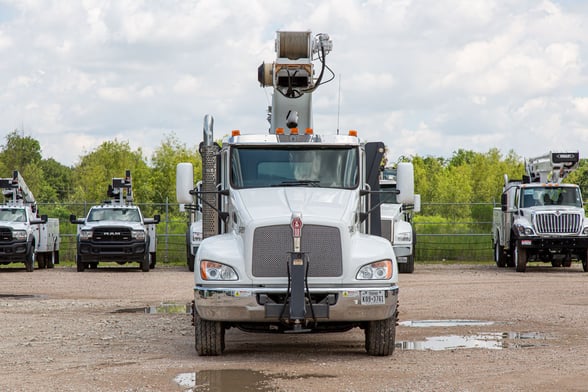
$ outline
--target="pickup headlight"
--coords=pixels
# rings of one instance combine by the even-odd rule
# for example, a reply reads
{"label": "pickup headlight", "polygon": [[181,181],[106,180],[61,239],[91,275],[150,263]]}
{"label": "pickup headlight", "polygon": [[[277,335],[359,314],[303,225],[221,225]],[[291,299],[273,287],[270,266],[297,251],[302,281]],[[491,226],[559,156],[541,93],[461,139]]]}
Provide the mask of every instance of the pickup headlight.
{"label": "pickup headlight", "polygon": [[238,280],[238,276],[233,268],[224,264],[205,260],[200,261],[200,275],[203,280],[212,280],[217,281]]}
{"label": "pickup headlight", "polygon": [[361,280],[386,280],[391,278],[393,273],[393,265],[391,260],[384,260],[375,262],[362,266],[356,275],[356,279]]}
{"label": "pickup headlight", "polygon": [[132,233],[132,238],[136,240],[144,240],[145,238],[145,231],[141,230],[133,230]]}
{"label": "pickup headlight", "polygon": [[22,230],[14,230],[12,234],[14,239],[19,240],[25,240],[27,239],[27,235],[26,231]]}
{"label": "pickup headlight", "polygon": [[583,236],[584,235],[588,235],[588,226],[586,227],[584,227],[582,231]]}
{"label": "pickup headlight", "polygon": [[92,238],[92,234],[93,234],[92,230],[81,230],[80,233],[80,240],[88,240]]}

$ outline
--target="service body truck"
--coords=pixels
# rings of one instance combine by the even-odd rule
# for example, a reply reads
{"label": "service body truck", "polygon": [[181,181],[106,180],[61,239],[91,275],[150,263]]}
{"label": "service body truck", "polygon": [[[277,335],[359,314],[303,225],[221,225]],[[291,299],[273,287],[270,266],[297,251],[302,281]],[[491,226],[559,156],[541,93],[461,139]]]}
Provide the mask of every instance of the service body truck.
{"label": "service body truck", "polygon": [[396,192],[396,169],[391,167],[385,167],[382,171],[380,181],[380,209],[382,229],[381,228],[382,236],[388,239],[392,242],[400,273],[413,273],[416,248],[416,232],[413,225],[413,214],[420,211],[420,195],[416,194],[411,202],[407,203],[398,203]]}
{"label": "service body truck", "polygon": [[[380,236],[379,205],[373,205],[371,200],[379,186],[379,169],[384,150],[383,142],[363,143],[354,130],[344,134],[317,135],[311,127],[310,93],[320,84],[313,76],[311,54],[317,54],[325,69],[325,56],[332,46],[326,34],[318,34],[313,41],[309,32],[278,32],[276,43],[277,61],[271,65],[262,64],[258,73],[262,86],[274,86],[269,133],[245,134],[235,131],[223,139],[221,148],[214,142],[212,116],[205,116],[204,126],[202,190],[193,191],[193,168],[188,162],[179,164],[177,170],[177,194],[179,203],[189,203],[194,192],[201,199],[203,211],[203,238],[195,258],[193,318],[195,329],[195,347],[199,355],[220,355],[225,348],[225,330],[234,327],[245,331],[286,333],[341,332],[357,327],[365,330],[365,348],[369,355],[390,355],[394,351],[398,295],[398,268],[391,242]],[[414,188],[412,164],[404,163],[398,166],[398,198],[401,203],[413,199]]]}
{"label": "service body truck", "polygon": [[528,260],[551,263],[554,267],[570,267],[573,260],[581,261],[584,271],[588,271],[588,222],[586,218],[580,189],[578,185],[559,182],[578,166],[579,153],[551,152],[536,158],[528,159],[525,163],[526,173],[522,180],[509,181],[505,175],[505,184],[500,207],[494,208],[493,215],[493,242],[495,263],[500,267],[515,267],[517,272],[525,272]]}
{"label": "service body truck", "polygon": [[85,219],[77,219],[75,215],[70,215],[70,222],[77,225],[77,248],[76,263],[78,272],[82,272],[88,267],[93,269],[97,268],[100,262],[115,262],[121,265],[136,262],[142,271],[146,272],[155,267],[157,244],[155,226],[160,221],[160,215],[155,215],[154,219],[144,218],[139,207],[133,204],[131,171],[127,170],[124,178],[113,178],[107,192],[110,199],[102,204],[91,207]]}
{"label": "service body truck", "polygon": [[12,178],[0,178],[0,185],[5,201],[0,207],[0,264],[7,264],[20,262],[24,263],[27,271],[31,273],[34,269],[34,261],[37,260],[39,269],[52,268],[59,262],[59,248],[60,244],[59,229],[59,220],[55,218],[47,218],[46,214],[39,218],[37,204],[33,195],[18,171],[14,171]]}

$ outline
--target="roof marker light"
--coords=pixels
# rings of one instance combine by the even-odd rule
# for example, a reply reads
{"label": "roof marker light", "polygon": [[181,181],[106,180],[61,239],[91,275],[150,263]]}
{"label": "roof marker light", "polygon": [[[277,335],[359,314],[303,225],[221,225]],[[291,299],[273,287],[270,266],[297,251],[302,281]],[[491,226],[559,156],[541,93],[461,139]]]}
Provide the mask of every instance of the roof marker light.
{"label": "roof marker light", "polygon": [[296,128],[291,128],[290,133],[292,135],[298,135],[299,131],[298,132],[298,128],[294,127]]}
{"label": "roof marker light", "polygon": [[232,130],[232,134],[231,132],[232,137],[239,136],[240,136],[240,130]]}
{"label": "roof marker light", "polygon": [[284,133],[284,128],[276,128],[276,132],[275,130],[276,135],[283,135]]}
{"label": "roof marker light", "polygon": [[313,129],[311,128],[306,128],[305,130],[305,134],[310,135],[314,134],[313,133]]}
{"label": "roof marker light", "polygon": [[349,130],[349,136],[352,136],[357,137],[358,135],[358,134],[357,130]]}

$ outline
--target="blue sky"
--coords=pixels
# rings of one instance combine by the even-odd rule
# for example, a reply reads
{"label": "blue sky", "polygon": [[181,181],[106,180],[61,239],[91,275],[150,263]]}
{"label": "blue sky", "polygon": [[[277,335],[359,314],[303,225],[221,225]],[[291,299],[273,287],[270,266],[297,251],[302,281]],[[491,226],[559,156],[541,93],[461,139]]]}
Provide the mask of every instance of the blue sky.
{"label": "blue sky", "polygon": [[326,63],[336,72],[336,80],[318,89],[314,96],[314,127],[317,134],[356,129],[365,141],[385,141],[392,161],[403,155],[450,157],[459,148],[483,152],[496,147],[506,154],[510,149],[522,156],[540,155],[550,150],[580,150],[581,157],[588,157],[588,34],[588,5],[581,1],[479,1],[343,0],[311,1],[154,1],[124,0],[102,1],[0,0],[0,123],[4,134],[18,129],[40,141],[44,156],[70,166],[106,140],[125,140],[149,157],[166,135],[173,133],[190,147],[200,143],[203,116],[212,113],[218,138],[236,128],[245,133],[267,131],[266,109],[271,101],[271,91],[257,83],[257,66],[275,60],[274,43],[276,30],[309,30],[315,33],[329,33],[334,43]]}

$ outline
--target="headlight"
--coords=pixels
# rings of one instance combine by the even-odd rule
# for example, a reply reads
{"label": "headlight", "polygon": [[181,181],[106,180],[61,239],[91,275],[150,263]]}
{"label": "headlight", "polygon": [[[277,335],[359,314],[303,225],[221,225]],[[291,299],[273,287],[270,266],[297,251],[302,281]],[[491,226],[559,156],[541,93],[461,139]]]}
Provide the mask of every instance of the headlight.
{"label": "headlight", "polygon": [[214,262],[205,260],[200,261],[200,274],[202,279],[205,280],[223,281],[230,280],[238,280],[238,276],[233,268],[221,263]]}
{"label": "headlight", "polygon": [[584,235],[588,235],[588,227],[584,227],[582,231],[583,236]]}
{"label": "headlight", "polygon": [[81,230],[80,235],[80,240],[88,240],[92,238],[92,231],[90,230]]}
{"label": "headlight", "polygon": [[391,260],[384,260],[365,265],[361,267],[357,274],[356,279],[361,280],[386,280],[392,278],[393,269],[393,265]]}
{"label": "headlight", "polygon": [[530,236],[535,235],[534,230],[530,227],[523,226],[521,225],[517,225],[517,229],[520,235]]}
{"label": "headlight", "polygon": [[395,233],[395,242],[410,242],[412,239],[412,233],[410,232],[398,232],[400,233]]}
{"label": "headlight", "polygon": [[26,231],[22,230],[14,230],[12,234],[14,239],[19,240],[25,240],[27,239],[27,235]]}
{"label": "headlight", "polygon": [[134,230],[133,229],[132,234],[133,239],[140,240],[144,240],[145,238],[145,231],[141,230]]}

